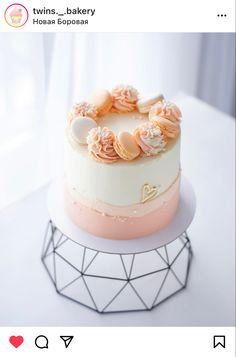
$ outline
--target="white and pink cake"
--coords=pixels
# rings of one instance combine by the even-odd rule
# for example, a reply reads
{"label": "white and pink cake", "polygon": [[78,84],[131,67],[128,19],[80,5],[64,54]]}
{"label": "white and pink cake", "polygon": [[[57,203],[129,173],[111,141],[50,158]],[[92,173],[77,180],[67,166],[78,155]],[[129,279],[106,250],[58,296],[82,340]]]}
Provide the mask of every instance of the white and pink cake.
{"label": "white and pink cake", "polygon": [[86,101],[74,105],[68,119],[65,138],[65,199],[66,211],[74,223],[86,231],[96,236],[112,239],[131,239],[146,236],[161,229],[169,223],[175,215],[178,207],[180,178],[180,126],[181,112],[175,104],[166,101],[161,94],[143,97],[131,86],[118,85],[110,92],[106,90],[100,90],[95,93]]}

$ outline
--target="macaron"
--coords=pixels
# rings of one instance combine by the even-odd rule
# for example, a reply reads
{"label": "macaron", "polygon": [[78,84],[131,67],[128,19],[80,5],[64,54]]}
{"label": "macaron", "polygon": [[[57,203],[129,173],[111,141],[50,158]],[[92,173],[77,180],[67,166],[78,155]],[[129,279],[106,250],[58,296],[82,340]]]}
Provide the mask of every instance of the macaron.
{"label": "macaron", "polygon": [[88,134],[91,129],[97,127],[97,123],[92,119],[88,117],[82,116],[78,117],[77,117],[71,122],[70,129],[71,135],[72,137],[77,143],[82,144],[87,144],[87,140],[86,142],[87,136]]}
{"label": "macaron", "polygon": [[149,112],[151,107],[158,102],[164,100],[164,96],[161,94],[154,94],[156,95],[152,95],[139,99],[136,104],[138,109],[140,113],[147,113]]}
{"label": "macaron", "polygon": [[158,127],[160,128],[163,135],[169,138],[173,138],[177,137],[180,131],[180,127],[178,123],[174,123],[171,121],[165,118],[158,116],[154,117],[153,117],[151,121],[157,124]]}
{"label": "macaron", "polygon": [[140,155],[141,150],[136,141],[133,135],[128,132],[122,132],[117,135],[113,145],[116,152],[122,159],[129,161],[134,159]]}
{"label": "macaron", "polygon": [[102,89],[100,90],[99,90],[93,94],[91,96],[88,100],[88,103],[95,105],[96,109],[97,107],[98,115],[100,116],[105,115],[111,109],[112,105],[112,97],[108,90]]}

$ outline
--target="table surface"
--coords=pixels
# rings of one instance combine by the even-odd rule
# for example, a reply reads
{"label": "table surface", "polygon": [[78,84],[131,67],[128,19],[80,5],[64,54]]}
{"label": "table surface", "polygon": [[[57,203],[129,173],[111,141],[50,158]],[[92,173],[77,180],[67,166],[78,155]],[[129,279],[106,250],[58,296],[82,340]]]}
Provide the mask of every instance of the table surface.
{"label": "table surface", "polygon": [[197,211],[193,222],[188,231],[192,244],[194,254],[187,288],[155,309],[150,312],[140,312],[100,315],[59,296],[56,292],[41,262],[40,258],[45,228],[49,217],[46,204],[47,187],[42,188],[20,201],[8,207],[0,212],[0,325],[5,326],[19,325],[52,326],[233,326],[235,313],[234,307],[235,295],[235,250],[234,217],[235,210],[234,203],[234,174],[235,170],[234,163],[234,119],[222,113],[194,98],[184,95],[179,95],[175,100],[183,110],[181,163],[184,175],[189,179],[194,187],[197,199]]}

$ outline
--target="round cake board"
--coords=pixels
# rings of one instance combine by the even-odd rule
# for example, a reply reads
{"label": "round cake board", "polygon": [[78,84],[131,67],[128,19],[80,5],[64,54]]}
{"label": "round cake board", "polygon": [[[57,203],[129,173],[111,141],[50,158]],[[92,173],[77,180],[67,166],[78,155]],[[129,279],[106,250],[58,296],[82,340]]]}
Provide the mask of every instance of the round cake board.
{"label": "round cake board", "polygon": [[187,229],[193,220],[196,208],[196,197],[192,186],[188,179],[182,176],[181,178],[180,195],[179,207],[175,216],[171,223],[161,230],[151,235],[136,239],[128,240],[111,240],[94,236],[81,229],[71,221],[65,210],[64,199],[64,178],[61,177],[52,182],[49,188],[48,195],[48,208],[50,217],[55,226],[65,235],[77,243],[84,246],[101,252],[119,254],[132,254],[144,252],[159,248],[173,241]]}

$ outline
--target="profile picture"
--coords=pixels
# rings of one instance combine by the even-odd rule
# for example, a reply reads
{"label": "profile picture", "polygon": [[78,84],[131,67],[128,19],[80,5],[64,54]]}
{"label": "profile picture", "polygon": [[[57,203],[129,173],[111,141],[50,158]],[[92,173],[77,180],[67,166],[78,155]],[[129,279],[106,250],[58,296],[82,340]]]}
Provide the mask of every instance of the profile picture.
{"label": "profile picture", "polygon": [[5,12],[4,16],[6,21],[9,26],[15,27],[15,28],[24,26],[28,20],[29,15],[28,12],[28,11],[24,5],[18,3],[14,3],[14,4],[9,5],[5,11]]}

